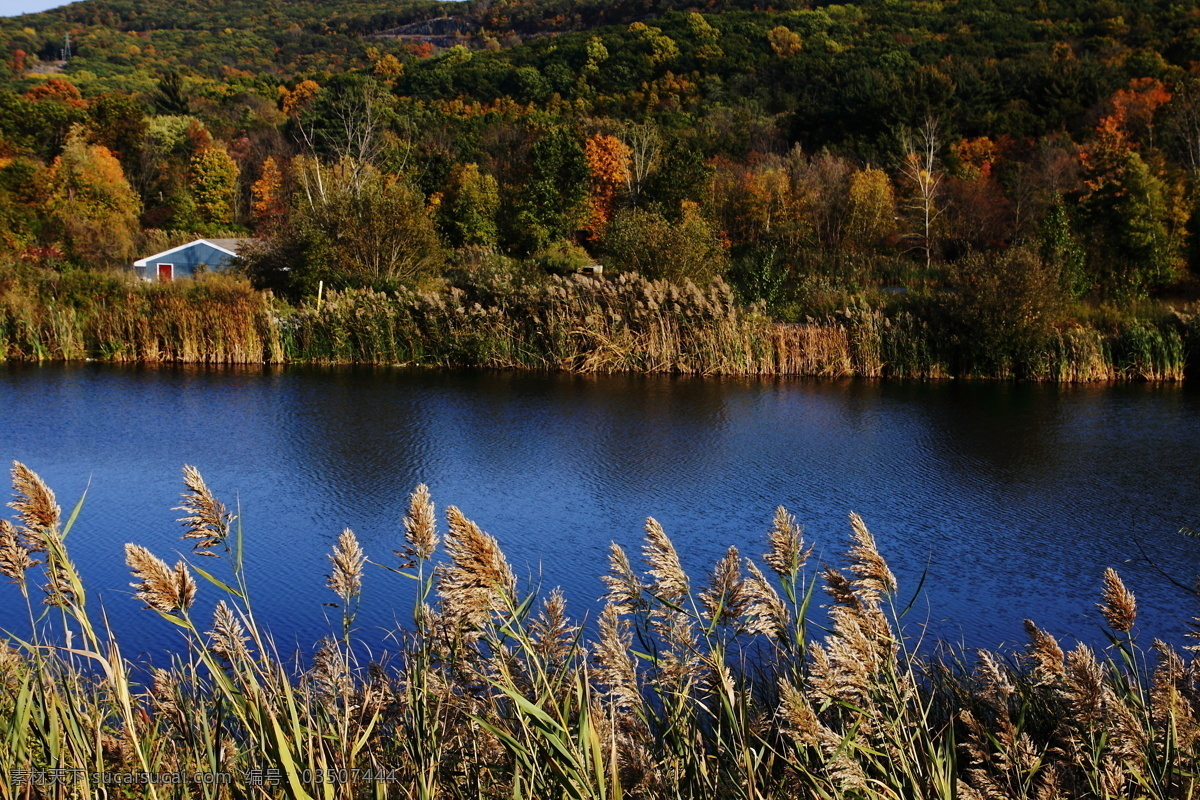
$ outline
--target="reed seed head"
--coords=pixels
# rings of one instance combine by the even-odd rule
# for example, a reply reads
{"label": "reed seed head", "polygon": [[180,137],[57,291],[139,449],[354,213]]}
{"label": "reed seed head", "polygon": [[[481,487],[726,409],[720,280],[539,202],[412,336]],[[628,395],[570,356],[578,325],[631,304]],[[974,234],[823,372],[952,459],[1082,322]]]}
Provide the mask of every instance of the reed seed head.
{"label": "reed seed head", "polygon": [[351,529],[345,528],[339,537],[338,542],[329,558],[333,565],[333,569],[327,580],[327,586],[342,599],[343,603],[348,604],[361,593],[361,582],[366,556]]}
{"label": "reed seed head", "polygon": [[20,462],[14,461],[12,471],[14,498],[8,505],[15,510],[23,526],[21,532],[27,548],[32,552],[44,552],[46,548],[46,537],[56,537],[62,510],[57,504],[53,493],[36,473]]}
{"label": "reed seed head", "polygon": [[855,586],[867,602],[873,602],[882,594],[890,594],[895,592],[897,587],[896,579],[878,549],[874,538],[861,519],[856,513],[851,513],[852,540],[854,544],[849,553],[851,561],[851,571],[856,575]]}
{"label": "reed seed head", "polygon": [[746,609],[749,600],[740,569],[740,556],[735,546],[731,546],[724,557],[718,562],[713,571],[707,588],[699,594],[709,620],[722,624],[735,624],[740,620]]}
{"label": "reed seed head", "polygon": [[1040,629],[1031,620],[1024,620],[1024,627],[1031,641],[1027,656],[1034,664],[1033,676],[1039,686],[1053,683],[1065,675],[1064,663],[1065,659],[1064,653],[1056,639],[1048,633]]}
{"label": "reed seed head", "polygon": [[452,506],[447,508],[448,531],[445,542],[450,563],[439,567],[437,585],[446,615],[453,620],[475,631],[483,625],[491,611],[504,611],[509,607],[516,590],[516,580],[496,540],[466,518],[458,508]]}
{"label": "reed seed head", "polygon": [[410,496],[409,509],[403,521],[405,532],[406,546],[395,554],[411,566],[415,560],[428,560],[436,550],[439,540],[436,530],[435,509],[428,488],[425,484],[419,484]]}
{"label": "reed seed head", "polygon": [[618,614],[629,614],[644,606],[642,594],[646,588],[631,566],[627,555],[621,547],[614,542],[610,546],[610,572],[601,578],[608,587],[604,599],[614,604]]}
{"label": "reed seed head", "polygon": [[791,616],[778,593],[757,565],[747,558],[746,565],[750,574],[744,582],[744,589],[747,600],[745,611],[745,628],[750,633],[770,636],[783,644],[789,641],[791,622]]}
{"label": "reed seed head", "polygon": [[650,567],[649,574],[655,579],[651,590],[655,596],[669,603],[677,605],[689,593],[689,580],[680,563],[675,547],[659,523],[650,517],[646,523],[646,543],[643,550],[643,555]]}
{"label": "reed seed head", "polygon": [[564,663],[573,648],[574,640],[579,628],[571,624],[566,612],[565,596],[560,588],[554,588],[546,599],[538,616],[530,625],[531,637],[534,649],[546,664],[557,667]]}
{"label": "reed seed head", "polygon": [[184,563],[180,561],[172,568],[144,547],[128,542],[125,546],[126,562],[138,582],[130,584],[136,591],[134,597],[146,603],[146,607],[164,614],[187,611],[195,597],[196,585]]}
{"label": "reed seed head", "polygon": [[196,540],[192,551],[199,555],[216,556],[210,550],[219,545],[225,545],[234,517],[223,504],[217,499],[206,485],[198,470],[194,466],[185,465],[183,469],[184,482],[188,492],[182,494],[181,505],[171,510],[182,511],[185,515],[178,520],[186,530],[182,538]]}
{"label": "reed seed head", "polygon": [[21,587],[23,592],[26,585],[26,571],[39,562],[31,557],[30,552],[20,538],[17,529],[8,519],[0,519],[0,573]]}
{"label": "reed seed head", "polygon": [[772,527],[768,532],[769,551],[764,555],[764,562],[782,578],[794,577],[805,564],[812,551],[810,547],[806,547],[803,538],[803,530],[797,525],[796,518],[781,506],[776,509]]}
{"label": "reed seed head", "polygon": [[1098,605],[1102,615],[1108,624],[1113,630],[1123,633],[1128,633],[1135,623],[1137,611],[1135,595],[1126,588],[1117,573],[1113,568],[1106,568],[1103,581],[1102,600]]}
{"label": "reed seed head", "polygon": [[247,643],[249,639],[242,624],[232,609],[224,600],[220,600],[214,610],[213,627],[207,634],[210,638],[210,650],[217,655],[232,662],[248,655]]}
{"label": "reed seed head", "polygon": [[628,623],[621,620],[616,607],[613,603],[607,603],[602,610],[599,621],[599,637],[593,655],[596,666],[595,673],[599,684],[606,689],[611,703],[617,711],[635,709],[643,701],[637,686],[635,665],[630,654],[632,638]]}

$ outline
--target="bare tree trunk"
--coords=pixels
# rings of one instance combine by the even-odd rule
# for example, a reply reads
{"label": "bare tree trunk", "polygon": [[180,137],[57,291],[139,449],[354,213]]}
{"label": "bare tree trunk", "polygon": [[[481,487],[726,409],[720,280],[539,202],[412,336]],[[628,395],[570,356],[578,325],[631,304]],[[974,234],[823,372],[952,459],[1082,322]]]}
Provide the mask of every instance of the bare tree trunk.
{"label": "bare tree trunk", "polygon": [[919,131],[914,136],[911,131],[903,134],[902,143],[905,153],[900,172],[911,184],[915,193],[912,201],[907,206],[916,213],[920,227],[918,249],[924,250],[926,267],[931,265],[934,246],[934,226],[944,210],[938,206],[937,201],[943,175],[938,171],[937,156],[940,145],[939,133],[940,125],[936,117],[928,116]]}

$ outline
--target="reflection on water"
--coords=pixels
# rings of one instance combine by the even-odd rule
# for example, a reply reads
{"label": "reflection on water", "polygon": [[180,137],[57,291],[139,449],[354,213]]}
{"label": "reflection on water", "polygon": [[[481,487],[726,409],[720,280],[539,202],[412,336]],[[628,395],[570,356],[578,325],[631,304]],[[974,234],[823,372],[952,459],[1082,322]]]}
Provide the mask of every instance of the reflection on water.
{"label": "reflection on water", "polygon": [[[511,561],[533,584],[564,587],[577,615],[594,610],[610,540],[637,550],[645,516],[655,516],[672,536],[696,583],[730,544],[757,555],[775,506],[784,504],[800,519],[822,558],[833,560],[845,544],[848,511],[861,513],[902,581],[902,602],[925,580],[907,622],[977,647],[1019,641],[1022,617],[1093,640],[1099,638],[1095,608],[1103,566],[1116,565],[1138,597],[1146,634],[1179,640],[1194,608],[1143,559],[1142,551],[1186,584],[1200,571],[1200,543],[1177,535],[1180,526],[1199,527],[1200,394],[1179,386],[1062,387],[987,383],[697,379],[654,376],[581,376],[367,369],[219,370],[88,366],[0,367],[0,458],[26,461],[71,505],[87,489],[84,511],[68,545],[130,651],[167,647],[178,634],[132,601],[120,545],[135,540],[168,560],[185,548],[176,522],[182,464],[196,464],[217,493],[242,510],[257,615],[273,629],[282,651],[307,646],[331,628],[326,555],[341,528],[353,527],[373,561],[393,565],[408,493],[419,481],[429,483],[438,506],[453,503],[501,540]],[[375,567],[367,572],[360,630],[379,649],[390,646],[382,633],[409,618],[410,582]],[[0,587],[0,625],[24,631],[16,587]],[[215,602],[215,591],[204,585],[202,608]]]}

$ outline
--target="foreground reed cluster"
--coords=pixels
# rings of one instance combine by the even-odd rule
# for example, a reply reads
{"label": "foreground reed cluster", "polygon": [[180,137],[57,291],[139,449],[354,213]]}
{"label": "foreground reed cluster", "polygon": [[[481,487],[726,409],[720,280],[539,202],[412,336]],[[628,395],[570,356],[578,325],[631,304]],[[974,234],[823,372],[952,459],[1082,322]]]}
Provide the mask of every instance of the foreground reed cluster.
{"label": "foreground reed cluster", "polygon": [[1034,329],[974,327],[936,302],[907,301],[894,305],[857,301],[824,316],[793,324],[772,322],[760,307],[739,305],[729,287],[717,279],[706,289],[626,274],[606,279],[579,275],[525,281],[493,276],[428,290],[342,290],[293,307],[233,277],[218,274],[172,284],[145,284],[93,273],[43,273],[17,280],[0,275],[0,360],[104,360],[116,362],[389,364],[605,372],[635,372],[714,375],[799,375],[837,377],[992,377],[1067,382],[1107,380],[1181,380],[1200,356],[1200,314],[1173,314],[1103,322],[1079,321]]}
{"label": "foreground reed cluster", "polygon": [[[134,543],[125,548],[137,601],[183,634],[173,662],[142,672],[128,663],[112,636],[92,622],[85,591],[64,544],[79,507],[64,524],[53,494],[32,471],[17,463],[13,471],[15,521],[0,520],[0,571],[13,582],[29,607],[30,635],[9,638],[0,655],[0,797],[575,798],[1187,798],[1195,796],[1200,756],[1200,661],[1156,640],[1149,652],[1135,644],[1136,600],[1112,569],[1104,573],[1099,606],[1112,643],[1102,655],[1082,644],[1069,651],[1030,621],[1028,648],[1010,656],[981,651],[967,662],[916,650],[894,611],[898,584],[864,522],[852,513],[846,567],[810,569],[811,551],[791,514],[777,510],[761,562],[729,549],[702,582],[685,573],[670,537],[656,521],[647,520],[641,570],[621,547],[612,544],[603,607],[591,621],[571,618],[562,592],[525,593],[496,541],[454,507],[446,508],[444,532],[424,485],[410,497],[401,550],[375,563],[346,529],[334,545],[327,582],[343,619],[303,665],[283,662],[254,614],[242,559],[241,526],[193,468],[186,468],[181,522],[193,556],[171,565]],[[371,563],[413,580],[416,590],[411,627],[400,633],[400,654],[385,663],[360,661],[354,618]],[[196,619],[191,610],[200,591],[220,595],[211,620]],[[820,628],[809,617],[818,583],[827,599]],[[50,772],[71,779],[33,785]]]}

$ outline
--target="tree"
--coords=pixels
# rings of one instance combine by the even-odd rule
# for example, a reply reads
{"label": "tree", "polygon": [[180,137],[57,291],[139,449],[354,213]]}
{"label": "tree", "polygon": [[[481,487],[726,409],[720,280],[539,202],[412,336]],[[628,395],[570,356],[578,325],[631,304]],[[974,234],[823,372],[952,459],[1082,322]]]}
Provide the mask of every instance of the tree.
{"label": "tree", "polygon": [[848,216],[844,239],[852,247],[867,249],[878,247],[896,231],[896,209],[893,188],[887,174],[882,170],[868,167],[851,175],[848,198]]}
{"label": "tree", "polygon": [[803,49],[803,41],[800,36],[785,26],[778,26],[767,32],[767,38],[773,52],[780,58],[788,58],[797,54]]}
{"label": "tree", "polygon": [[401,177],[383,175],[373,168],[344,163],[328,165],[309,157],[297,157],[292,163],[298,186],[287,224],[281,227],[266,251],[250,257],[250,270],[260,282],[300,294],[314,294],[319,280],[332,287],[359,286],[385,287],[417,278],[439,264],[444,254],[421,194]]}
{"label": "tree", "polygon": [[269,155],[263,162],[259,179],[252,186],[252,210],[255,221],[260,230],[270,230],[282,221],[286,212],[286,205],[283,194],[283,175],[275,159]]}
{"label": "tree", "polygon": [[51,188],[48,200],[49,216],[68,252],[82,262],[102,266],[128,263],[133,253],[135,237],[138,231],[139,201],[122,172],[120,163],[108,149],[100,145],[89,144],[81,126],[76,126],[70,131],[64,150],[52,163],[48,176]]}
{"label": "tree", "polygon": [[908,236],[916,242],[915,248],[923,253],[926,266],[931,266],[935,243],[935,225],[944,211],[938,203],[943,176],[938,168],[940,122],[930,115],[916,134],[905,132],[902,137],[903,158],[900,170],[908,185],[910,198],[906,204],[914,230]]}
{"label": "tree", "polygon": [[698,284],[704,284],[725,272],[728,266],[728,257],[725,245],[694,204],[685,204],[680,221],[673,224],[660,213],[638,209],[624,209],[615,215],[604,236],[603,244],[609,263],[619,268],[636,271],[650,278],[664,278],[674,281],[691,280]]}
{"label": "tree", "polygon": [[457,165],[451,170],[442,202],[439,208],[439,218],[449,241],[454,246],[470,246],[495,247],[498,239],[496,216],[500,201],[497,180],[492,176],[481,172],[476,164]]}
{"label": "tree", "polygon": [[583,147],[570,131],[562,127],[555,127],[544,131],[528,152],[528,176],[518,196],[515,221],[520,231],[517,238],[528,251],[539,250],[551,241],[571,238],[587,221],[587,190],[589,174]]}
{"label": "tree", "polygon": [[190,161],[190,183],[199,221],[214,226],[227,226],[233,223],[235,210],[234,206],[238,184],[239,169],[236,163],[224,148],[216,143],[199,151]]}
{"label": "tree", "polygon": [[589,137],[585,144],[585,153],[589,174],[589,206],[590,218],[588,223],[589,237],[594,240],[600,237],[613,215],[618,192],[629,183],[630,149],[617,137],[605,134]]}

